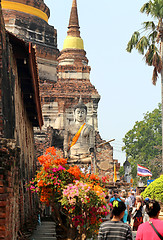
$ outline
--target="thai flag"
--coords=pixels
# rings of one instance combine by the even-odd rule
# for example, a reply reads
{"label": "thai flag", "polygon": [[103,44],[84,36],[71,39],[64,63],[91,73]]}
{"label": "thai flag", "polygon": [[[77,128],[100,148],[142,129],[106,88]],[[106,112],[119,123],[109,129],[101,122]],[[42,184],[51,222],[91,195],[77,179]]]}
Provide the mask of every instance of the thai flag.
{"label": "thai flag", "polygon": [[145,167],[141,166],[142,165],[137,164],[137,175],[140,176],[146,177],[147,176],[152,176],[152,174],[150,170]]}

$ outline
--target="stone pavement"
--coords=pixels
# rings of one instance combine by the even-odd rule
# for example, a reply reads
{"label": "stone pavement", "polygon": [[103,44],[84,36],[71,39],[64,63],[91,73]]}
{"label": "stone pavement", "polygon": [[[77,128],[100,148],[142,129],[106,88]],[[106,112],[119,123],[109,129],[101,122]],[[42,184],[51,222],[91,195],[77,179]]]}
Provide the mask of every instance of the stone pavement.
{"label": "stone pavement", "polygon": [[[30,240],[57,240],[56,231],[56,223],[53,221],[49,219],[50,220],[43,220],[40,225],[38,225],[36,230],[35,230],[30,238]],[[133,236],[133,240],[135,240],[136,236],[136,231],[132,231]]]}
{"label": "stone pavement", "polygon": [[136,231],[132,231],[133,239],[134,240],[136,239]]}
{"label": "stone pavement", "polygon": [[35,230],[30,238],[30,240],[57,240],[56,235],[56,225],[54,221],[42,221],[40,225],[38,225],[36,230]]}

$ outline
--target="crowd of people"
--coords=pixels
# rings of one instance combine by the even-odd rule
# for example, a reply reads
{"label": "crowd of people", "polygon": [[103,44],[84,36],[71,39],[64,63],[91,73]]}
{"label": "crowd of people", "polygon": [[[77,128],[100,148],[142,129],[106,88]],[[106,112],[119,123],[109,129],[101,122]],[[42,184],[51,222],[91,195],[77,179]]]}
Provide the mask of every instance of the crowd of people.
{"label": "crowd of people", "polygon": [[156,200],[152,200],[148,198],[144,200],[132,190],[127,192],[123,190],[119,192],[116,190],[109,192],[106,197],[107,206],[110,211],[104,220],[99,229],[98,240],[129,240],[133,239],[132,231],[136,231],[136,240],[158,240],[163,239],[163,222],[159,218],[160,208],[160,204]]}

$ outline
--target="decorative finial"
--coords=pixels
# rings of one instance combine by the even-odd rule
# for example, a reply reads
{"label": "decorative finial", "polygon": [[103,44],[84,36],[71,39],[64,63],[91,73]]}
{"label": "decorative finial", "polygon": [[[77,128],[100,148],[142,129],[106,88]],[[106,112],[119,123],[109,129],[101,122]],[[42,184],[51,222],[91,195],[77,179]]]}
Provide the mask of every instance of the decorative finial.
{"label": "decorative finial", "polygon": [[68,29],[69,29],[67,33],[68,33],[69,36],[73,36],[80,37],[79,25],[78,14],[77,8],[77,4],[76,0],[73,0],[72,5],[70,16]]}

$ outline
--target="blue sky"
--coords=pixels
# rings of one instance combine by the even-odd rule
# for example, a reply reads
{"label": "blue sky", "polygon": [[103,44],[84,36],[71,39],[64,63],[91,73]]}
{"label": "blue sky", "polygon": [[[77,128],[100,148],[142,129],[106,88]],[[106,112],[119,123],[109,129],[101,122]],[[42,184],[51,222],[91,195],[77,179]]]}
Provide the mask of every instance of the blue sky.
{"label": "blue sky", "polygon": [[[157,107],[159,102],[161,102],[161,91],[160,76],[156,86],[152,86],[152,68],[146,65],[142,55],[139,54],[134,50],[131,54],[126,51],[127,44],[133,32],[141,28],[141,23],[148,20],[145,14],[140,13],[140,9],[146,0],[119,0],[115,1],[107,0],[77,0],[80,29],[82,38],[84,42],[84,46],[91,69],[91,82],[96,88],[101,96],[98,111],[98,121],[100,136],[105,140],[116,139],[110,144],[114,147],[113,155],[114,159],[118,159],[121,164],[125,161],[125,154],[120,150],[123,144],[122,139],[129,130],[132,129],[136,121],[142,120],[145,112],[152,110]],[[72,2],[72,0],[43,0],[50,9],[51,17],[50,15],[49,24],[54,26],[57,30],[58,38],[58,49],[62,50],[64,38],[66,38]]]}

